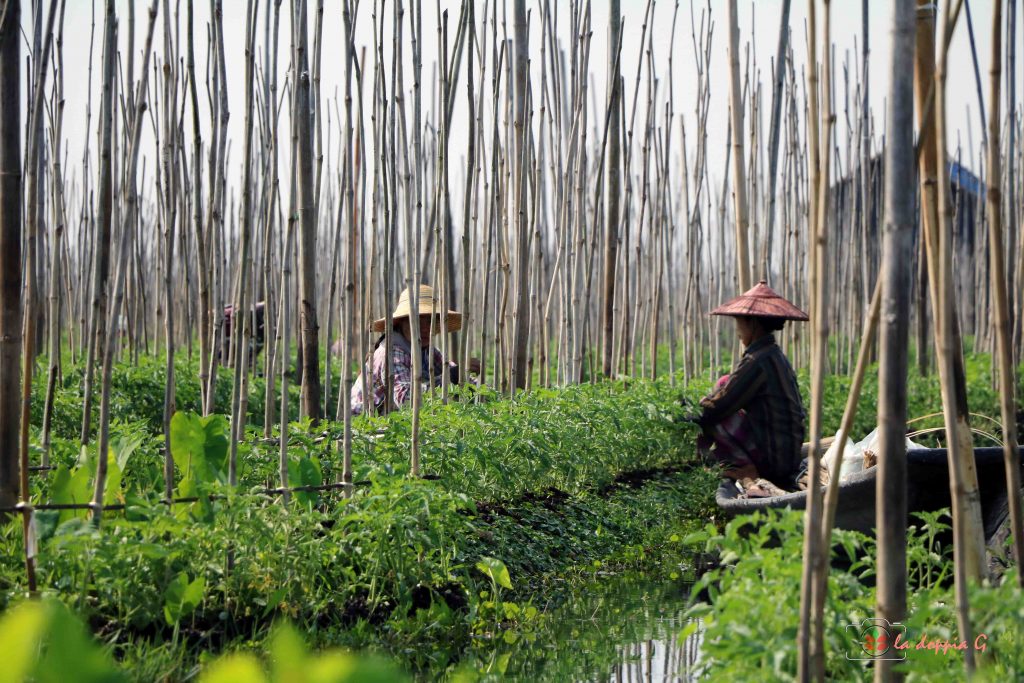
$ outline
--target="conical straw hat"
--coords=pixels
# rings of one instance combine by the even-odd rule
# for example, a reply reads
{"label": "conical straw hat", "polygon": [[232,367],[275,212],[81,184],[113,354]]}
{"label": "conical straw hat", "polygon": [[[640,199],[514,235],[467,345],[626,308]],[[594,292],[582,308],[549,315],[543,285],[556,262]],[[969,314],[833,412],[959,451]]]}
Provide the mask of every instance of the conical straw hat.
{"label": "conical straw hat", "polygon": [[[438,303],[434,295],[432,287],[420,284],[418,302],[418,315],[439,314]],[[392,315],[392,319],[409,318],[411,311],[409,289],[405,289],[401,293],[395,309]],[[462,322],[462,314],[455,311],[449,310],[445,316],[445,324],[447,332],[452,332],[460,329]],[[386,326],[386,319],[382,318],[374,321],[370,327],[374,332],[383,333]],[[435,334],[441,330],[435,329]]]}
{"label": "conical straw hat", "polygon": [[713,310],[711,315],[718,315],[739,317],[748,316],[800,321],[810,320],[808,314],[798,308],[781,296],[767,285],[765,281],[761,281],[742,295],[731,300]]}

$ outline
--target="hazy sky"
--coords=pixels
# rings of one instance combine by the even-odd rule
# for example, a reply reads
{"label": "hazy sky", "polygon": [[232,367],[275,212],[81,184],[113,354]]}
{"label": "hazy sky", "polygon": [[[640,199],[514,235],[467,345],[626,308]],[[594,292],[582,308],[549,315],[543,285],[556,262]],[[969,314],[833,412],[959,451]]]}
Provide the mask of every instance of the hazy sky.
{"label": "hazy sky", "polygon": [[[65,131],[71,160],[80,159],[85,133],[85,109],[89,86],[91,22],[96,19],[92,87],[94,93],[91,144],[95,144],[95,124],[98,101],[103,0],[66,0],[65,39],[66,98]],[[696,84],[691,18],[699,25],[708,2],[679,2],[674,42],[672,38],[673,1],[659,0],[654,5],[652,26],[654,57],[659,78],[668,79],[668,55],[673,54],[675,112],[685,117],[688,131],[693,131]],[[956,145],[958,133],[966,154],[970,126],[976,155],[981,135],[977,93],[966,16],[961,16],[952,45],[948,111],[952,118],[949,144]],[[712,79],[711,110],[707,130],[712,178],[721,177],[725,156],[714,152],[725,148],[728,113],[727,37],[725,0],[710,0],[710,12],[715,26],[710,71]],[[232,163],[236,168],[241,156],[244,98],[245,0],[224,0],[226,53],[231,115]],[[749,44],[766,92],[766,100],[770,101],[771,65],[776,49],[782,0],[740,1],[741,44]],[[876,131],[884,128],[884,104],[891,68],[891,1],[869,0],[870,86]],[[852,80],[862,39],[862,3],[856,0],[833,0],[833,37],[836,53],[838,135],[845,135],[842,95],[843,65],[848,63]],[[322,92],[325,103],[335,110],[331,101],[340,90],[344,72],[341,4],[336,0],[325,0]],[[594,0],[592,50],[589,66],[595,91],[591,97],[603,111],[608,44],[608,3]],[[621,0],[625,24],[621,67],[631,96],[640,51],[645,0]],[[988,0],[969,0],[984,95],[988,99],[987,82],[990,52],[991,4]],[[429,81],[437,52],[437,14],[434,0],[423,2],[424,79]],[[806,0],[793,0],[790,22],[798,74],[806,63]],[[196,56],[199,78],[205,73],[209,0],[196,0]],[[371,49],[373,0],[360,1],[357,43]],[[280,78],[283,83],[289,61],[289,0],[281,4]],[[135,0],[135,51],[140,52],[144,42],[148,1]],[[465,143],[458,135],[465,121],[464,89],[458,98],[452,140],[454,161]],[[531,53],[538,64],[540,0],[527,3],[532,12]],[[568,1],[554,0],[559,13],[559,33],[564,45],[569,43]],[[127,16],[130,0],[116,0],[121,19],[120,40],[122,52],[128,48]],[[454,0],[441,0],[440,7],[449,11],[449,32],[453,43],[460,3]],[[385,5],[387,60],[390,54],[392,2]],[[171,0],[170,10],[179,10],[183,26],[186,15],[186,0]],[[162,59],[162,16],[156,30],[157,59]],[[31,15],[26,7],[21,21],[30,36]],[[508,1],[508,36],[512,36],[511,5]],[[261,0],[261,24],[258,39],[262,44],[262,14],[267,0]],[[483,12],[484,0],[476,0],[478,17]],[[206,100],[200,83],[200,101],[205,113]],[[152,157],[152,137],[143,154]],[[208,126],[208,114],[203,113],[203,125]],[[465,87],[465,70],[459,88]],[[1018,82],[1024,69],[1018,66]],[[406,85],[412,84],[407,70]],[[336,128],[331,139],[339,139]]]}

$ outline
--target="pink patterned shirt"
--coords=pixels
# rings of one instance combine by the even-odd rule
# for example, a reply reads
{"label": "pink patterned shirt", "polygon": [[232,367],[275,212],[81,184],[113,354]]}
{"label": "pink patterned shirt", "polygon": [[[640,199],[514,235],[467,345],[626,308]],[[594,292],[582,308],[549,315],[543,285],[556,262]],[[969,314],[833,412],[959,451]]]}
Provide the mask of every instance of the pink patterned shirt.
{"label": "pink patterned shirt", "polygon": [[[357,415],[363,413],[363,400],[365,388],[365,378],[368,374],[372,378],[371,409],[375,412],[380,412],[383,408],[386,396],[385,366],[386,354],[386,346],[382,341],[372,354],[372,364],[366,363],[351,390],[351,412]],[[396,407],[401,407],[411,399],[412,365],[411,349],[407,340],[398,333],[392,336],[392,347],[391,370],[393,381],[393,402]],[[440,369],[445,368],[452,373],[457,382],[457,374],[453,371],[456,367],[454,362],[445,362],[441,352],[431,346],[432,363],[434,368],[434,385],[439,386],[441,382]],[[425,366],[426,352],[421,357],[421,374],[424,379],[422,385],[426,389],[429,369]]]}

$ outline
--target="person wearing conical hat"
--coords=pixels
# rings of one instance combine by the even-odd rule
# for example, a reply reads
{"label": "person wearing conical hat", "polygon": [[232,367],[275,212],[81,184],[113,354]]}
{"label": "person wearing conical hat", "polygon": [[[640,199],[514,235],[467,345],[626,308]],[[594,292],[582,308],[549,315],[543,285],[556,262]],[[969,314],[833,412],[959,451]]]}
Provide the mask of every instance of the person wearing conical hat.
{"label": "person wearing conical hat", "polygon": [[[426,382],[432,376],[435,386],[440,385],[443,372],[448,372],[452,383],[459,384],[460,374],[456,363],[445,360],[439,350],[431,345],[431,334],[438,334],[443,326],[448,333],[461,329],[462,315],[454,311],[440,312],[432,287],[420,284],[417,298],[419,319],[415,324],[410,320],[411,312],[410,292],[407,288],[401,293],[392,317],[394,330],[397,334],[392,335],[391,371],[393,392],[393,407],[400,407],[410,400],[413,375],[413,353],[420,354],[421,381]],[[351,389],[351,408],[354,415],[363,412],[367,377],[371,377],[370,392],[370,406],[375,413],[383,411],[387,399],[385,330],[387,320],[382,318],[373,322],[371,329],[381,335]],[[469,372],[479,374],[480,361],[470,358]]]}
{"label": "person wearing conical hat", "polygon": [[703,444],[724,467],[724,475],[737,481],[749,497],[763,497],[780,493],[779,489],[795,490],[801,462],[801,447],[805,433],[805,415],[793,368],[777,343],[773,333],[779,331],[787,320],[808,321],[808,315],[775,292],[763,281],[742,295],[716,308],[710,314],[734,317],[739,338],[745,348],[742,358],[731,374],[721,378],[713,391],[701,400],[701,414],[693,418],[704,430]]}

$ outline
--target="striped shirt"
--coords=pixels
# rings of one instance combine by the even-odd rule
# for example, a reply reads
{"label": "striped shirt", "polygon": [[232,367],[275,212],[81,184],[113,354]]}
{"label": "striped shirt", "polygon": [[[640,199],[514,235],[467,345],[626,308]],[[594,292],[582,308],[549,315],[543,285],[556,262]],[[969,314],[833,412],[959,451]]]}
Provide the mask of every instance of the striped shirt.
{"label": "striped shirt", "polygon": [[793,368],[770,333],[753,342],[745,351],[741,360],[725,384],[701,400],[703,411],[699,421],[702,426],[709,428],[722,422],[740,410],[745,410],[751,438],[757,445],[763,459],[758,465],[759,475],[784,487],[792,486],[801,461],[801,447],[805,434],[805,416]]}

